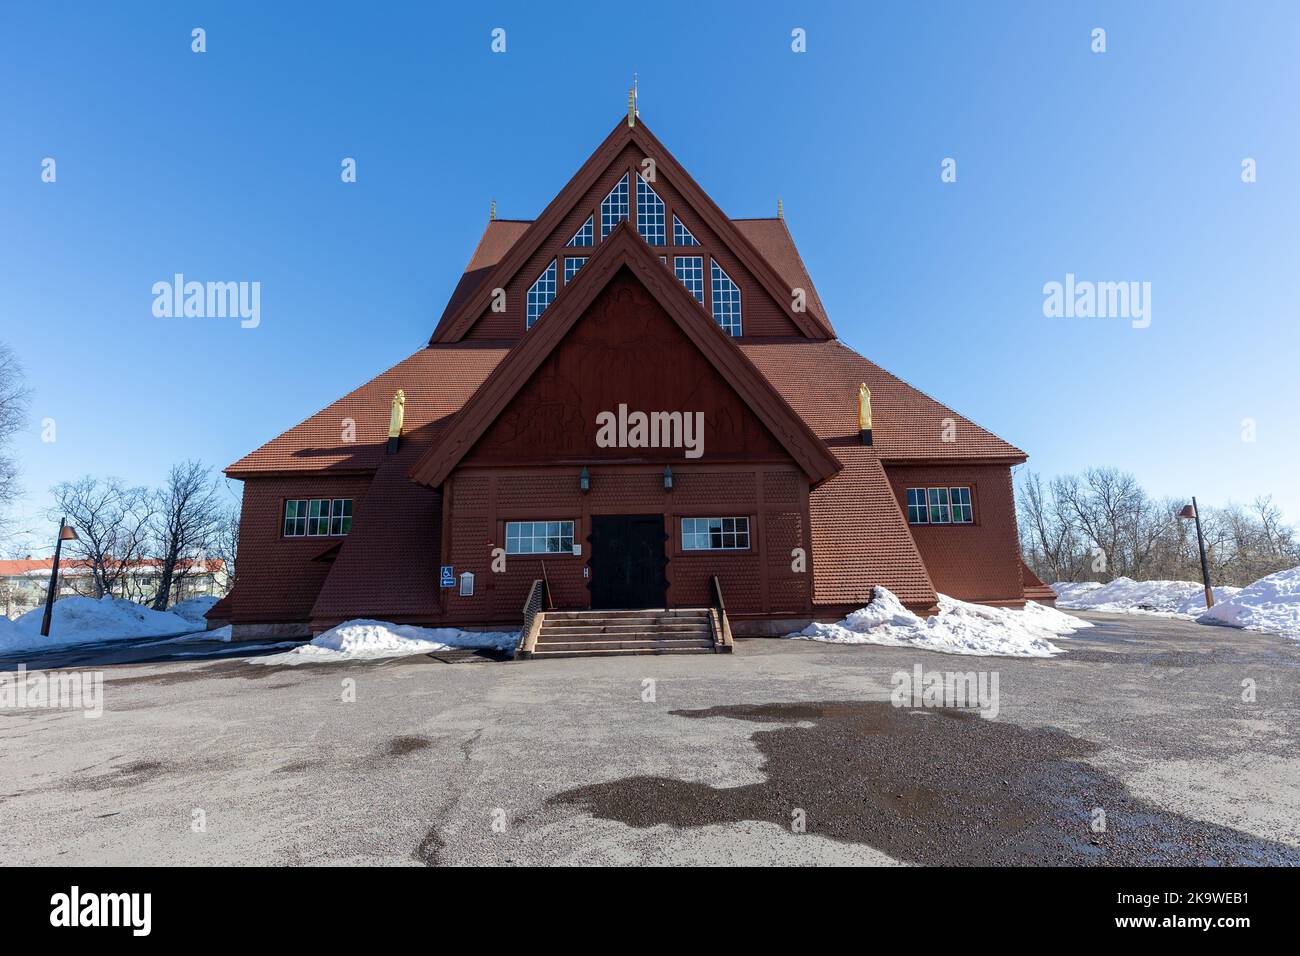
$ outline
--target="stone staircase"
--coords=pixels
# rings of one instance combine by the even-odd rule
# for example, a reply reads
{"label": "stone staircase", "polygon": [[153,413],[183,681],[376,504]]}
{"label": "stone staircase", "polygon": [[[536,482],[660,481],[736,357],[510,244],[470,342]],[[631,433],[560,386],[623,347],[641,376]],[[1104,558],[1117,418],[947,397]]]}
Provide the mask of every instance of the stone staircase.
{"label": "stone staircase", "polygon": [[521,647],[520,657],[544,658],[660,654],[707,654],[731,651],[731,644],[724,638],[716,610],[702,609],[683,609],[547,611],[540,615],[541,621],[530,647]]}

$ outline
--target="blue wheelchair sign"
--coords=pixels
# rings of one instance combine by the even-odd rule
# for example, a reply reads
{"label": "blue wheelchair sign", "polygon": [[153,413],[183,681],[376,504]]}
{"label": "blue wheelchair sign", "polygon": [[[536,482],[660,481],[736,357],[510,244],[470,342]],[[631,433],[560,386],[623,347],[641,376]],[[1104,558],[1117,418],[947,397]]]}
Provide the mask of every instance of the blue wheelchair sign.
{"label": "blue wheelchair sign", "polygon": [[441,566],[440,571],[440,588],[454,588],[456,584],[453,566]]}

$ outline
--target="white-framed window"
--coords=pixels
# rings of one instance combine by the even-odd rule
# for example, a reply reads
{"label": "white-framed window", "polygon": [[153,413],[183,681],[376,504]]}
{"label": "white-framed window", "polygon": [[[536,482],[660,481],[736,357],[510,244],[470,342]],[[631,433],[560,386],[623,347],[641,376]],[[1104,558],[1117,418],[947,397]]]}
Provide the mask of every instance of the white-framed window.
{"label": "white-framed window", "polygon": [[349,533],[352,522],[352,499],[286,499],[285,504],[283,531],[285,537],[345,536]]}
{"label": "white-framed window", "polygon": [[559,521],[506,521],[506,554],[573,554],[574,520],[561,520]]}
{"label": "white-framed window", "polygon": [[682,222],[674,213],[673,220],[674,245],[681,246],[699,246],[700,244],[696,239],[688,228]]}
{"label": "white-framed window", "polygon": [[929,524],[946,524],[950,523],[948,488],[928,488],[929,506]]}
{"label": "white-framed window", "polygon": [[530,328],[554,299],[557,291],[556,284],[557,264],[553,259],[528,291],[526,305],[527,312],[526,321],[526,328]]}
{"label": "white-framed window", "polygon": [[686,551],[709,550],[747,550],[750,546],[749,518],[745,516],[733,517],[681,518],[682,549]]}
{"label": "white-framed window", "polygon": [[629,218],[630,211],[628,174],[625,173],[619,181],[600,204],[601,228],[601,239],[605,239],[618,222]]}
{"label": "white-framed window", "polygon": [[741,304],[741,291],[715,260],[711,259],[711,277],[712,313],[715,320],[729,335],[738,336],[742,334]]}
{"label": "white-framed window", "polygon": [[676,276],[686,287],[689,292],[703,305],[704,299],[703,259],[701,256],[675,256],[674,261],[674,272]]}
{"label": "white-framed window", "polygon": [[660,246],[666,244],[665,204],[638,172],[637,177],[637,224],[639,232],[649,245]]}
{"label": "white-framed window", "polygon": [[951,518],[953,523],[973,523],[973,511],[970,487],[950,487],[950,496]]}
{"label": "white-framed window", "polygon": [[909,524],[928,524],[927,490],[923,488],[908,488],[906,492],[908,515]]}
{"label": "white-framed window", "polygon": [[564,274],[564,279],[566,286],[581,267],[588,261],[587,257],[569,257],[565,259]]}
{"label": "white-framed window", "polygon": [[592,246],[594,242],[593,216],[589,216],[585,222],[568,242],[565,247],[581,247]]}
{"label": "white-framed window", "polygon": [[907,516],[909,524],[973,524],[973,506],[970,486],[955,486],[951,487],[906,488]]}

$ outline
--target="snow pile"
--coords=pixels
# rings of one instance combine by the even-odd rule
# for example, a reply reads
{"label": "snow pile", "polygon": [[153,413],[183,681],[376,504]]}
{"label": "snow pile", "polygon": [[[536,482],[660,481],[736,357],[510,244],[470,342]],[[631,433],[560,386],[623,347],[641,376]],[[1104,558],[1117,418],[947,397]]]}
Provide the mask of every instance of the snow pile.
{"label": "snow pile", "polygon": [[386,658],[423,654],[455,647],[466,648],[485,648],[503,651],[513,650],[519,636],[518,632],[470,632],[452,628],[429,628],[364,619],[348,621],[320,634],[310,642],[285,653],[248,659],[252,663],[289,665]]}
{"label": "snow pile", "polygon": [[1269,575],[1256,581],[1221,603],[1216,600],[1214,607],[1203,612],[1196,619],[1200,624],[1214,624],[1270,632],[1300,640],[1300,566]]}
{"label": "snow pile", "polygon": [[789,638],[846,644],[874,644],[911,647],[948,653],[987,656],[1047,657],[1063,652],[1051,640],[1093,625],[1035,602],[1027,602],[1023,610],[986,607],[938,595],[938,613],[925,620],[907,610],[888,589],[876,586],[870,603],[836,624],[814,623]]}
{"label": "snow pile", "polygon": [[205,614],[219,601],[217,597],[204,595],[194,597],[176,604],[170,608],[170,612],[196,625],[201,629],[206,627]]}
{"label": "snow pile", "polygon": [[175,635],[194,631],[194,624],[172,613],[155,611],[132,602],[106,596],[98,600],[86,597],[69,597],[58,600],[54,603],[49,637],[41,637],[40,630],[45,607],[34,608],[13,621],[11,629],[0,630],[0,655],[60,648],[80,644],[139,639],[143,637]]}
{"label": "snow pile", "polygon": [[[1203,584],[1186,581],[1136,581],[1127,577],[1120,577],[1103,585],[1096,582],[1069,583],[1062,582],[1051,585],[1057,596],[1057,607],[1115,613],[1143,613],[1161,616],[1191,619],[1205,610],[1205,597]],[[1240,588],[1225,586],[1214,589],[1215,602],[1226,601],[1238,593]]]}

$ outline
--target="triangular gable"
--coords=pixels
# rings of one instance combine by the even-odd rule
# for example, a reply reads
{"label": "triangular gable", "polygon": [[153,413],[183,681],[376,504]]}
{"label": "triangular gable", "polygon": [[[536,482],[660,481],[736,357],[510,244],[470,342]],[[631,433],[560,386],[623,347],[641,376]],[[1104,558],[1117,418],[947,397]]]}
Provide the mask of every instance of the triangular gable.
{"label": "triangular gable", "polygon": [[704,222],[769,295],[781,311],[806,337],[818,339],[835,337],[827,322],[810,312],[794,310],[790,288],[774,268],[639,119],[632,127],[622,120],[560,192],[503,257],[485,281],[461,303],[450,317],[444,316],[429,342],[459,342],[490,305],[494,289],[505,287],[542,246],[629,145],[636,145],[646,156],[654,159],[658,173],[664,175],[695,213]]}
{"label": "triangular gable", "polygon": [[467,403],[440,442],[423,455],[410,472],[411,479],[433,487],[441,485],[607,285],[626,266],[737,393],[814,484],[829,478],[841,467],[838,460],[674,276],[659,261],[658,256],[626,222],[621,222],[595,250],[574,281],[563,288],[537,323]]}

